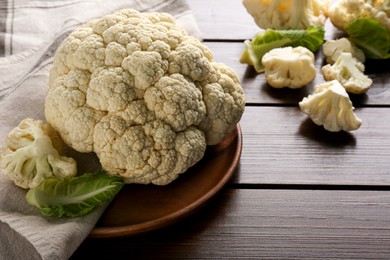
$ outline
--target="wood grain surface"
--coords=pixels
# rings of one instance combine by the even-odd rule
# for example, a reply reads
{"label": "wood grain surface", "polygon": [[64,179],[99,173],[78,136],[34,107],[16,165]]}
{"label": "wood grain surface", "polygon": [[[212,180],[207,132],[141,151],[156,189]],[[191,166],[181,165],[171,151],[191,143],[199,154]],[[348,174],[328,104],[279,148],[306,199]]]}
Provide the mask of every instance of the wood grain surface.
{"label": "wood grain surface", "polygon": [[377,107],[367,107],[355,109],[355,113],[363,120],[363,124],[357,131],[332,133],[325,130],[321,127],[316,125],[296,107],[284,106],[248,106],[244,114],[241,123],[243,135],[243,150],[239,168],[234,180],[235,183],[248,184],[305,184],[328,185],[371,185],[390,186],[390,141],[389,120],[389,108]]}
{"label": "wood grain surface", "polygon": [[[390,259],[390,60],[380,61],[367,61],[366,74],[373,79],[374,83],[365,95],[351,95],[356,115],[364,121],[357,131],[331,133],[316,125],[299,110],[298,103],[313,91],[313,86],[324,81],[319,69],[325,64],[321,48],[316,54],[317,78],[311,83],[299,90],[283,89],[274,89],[267,85],[263,74],[257,74],[252,67],[239,63],[239,58],[244,48],[244,40],[252,38],[260,30],[239,0],[187,0],[192,9],[203,36],[204,42],[214,54],[215,60],[226,64],[235,70],[242,83],[247,103],[245,112],[240,123],[243,136],[243,148],[240,163],[232,179],[224,190],[206,205],[194,214],[171,226],[145,234],[113,239],[87,239],[73,255],[72,259],[96,258],[101,259],[208,259]],[[327,21],[325,39],[334,39],[344,34]]]}
{"label": "wood grain surface", "polygon": [[200,211],[171,227],[138,236],[112,239],[88,239],[74,255],[72,259],[85,259],[92,255],[97,256],[101,259],[222,259],[273,259],[277,258],[288,259],[330,259],[334,258],[385,259],[390,255],[390,229],[389,225],[390,193],[383,191],[352,191],[265,189],[227,189]]}

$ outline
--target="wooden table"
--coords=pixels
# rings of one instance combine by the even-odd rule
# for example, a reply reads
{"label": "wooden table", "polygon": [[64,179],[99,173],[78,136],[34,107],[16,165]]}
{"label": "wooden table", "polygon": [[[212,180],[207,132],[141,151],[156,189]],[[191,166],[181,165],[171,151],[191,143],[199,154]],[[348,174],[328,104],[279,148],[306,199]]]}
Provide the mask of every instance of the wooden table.
{"label": "wooden table", "polygon": [[[207,46],[213,51],[216,61],[224,63],[236,70],[242,82],[247,102],[246,110],[240,123],[243,134],[243,149],[240,163],[230,183],[211,201],[196,213],[172,226],[141,235],[111,239],[87,239],[75,253],[73,259],[98,257],[135,259],[140,258],[310,258],[390,258],[390,61],[368,62],[366,72],[374,81],[374,86],[364,95],[352,97],[356,113],[363,121],[361,128],[353,132],[330,133],[315,125],[298,109],[298,102],[311,93],[314,85],[324,81],[319,69],[317,79],[308,86],[298,90],[282,89],[273,89],[266,84],[263,75],[257,75],[254,70],[238,61],[244,47],[243,40],[252,38],[259,30],[239,0],[187,0],[192,8]],[[332,39],[338,32],[328,23],[326,29],[326,39]],[[320,68],[325,59],[319,51],[315,65]]]}

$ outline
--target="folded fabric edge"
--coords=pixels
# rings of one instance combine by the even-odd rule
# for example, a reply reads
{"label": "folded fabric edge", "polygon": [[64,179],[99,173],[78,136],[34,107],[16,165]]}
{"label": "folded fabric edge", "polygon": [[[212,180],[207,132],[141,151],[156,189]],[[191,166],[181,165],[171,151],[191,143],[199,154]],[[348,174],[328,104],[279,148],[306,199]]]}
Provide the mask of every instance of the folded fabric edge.
{"label": "folded fabric edge", "polygon": [[[29,259],[33,260],[38,259],[42,259],[42,258],[33,245],[22,235],[6,223],[0,221],[0,234],[7,234],[7,236],[3,236],[0,245],[0,259],[19,259],[21,255],[29,256]],[[14,245],[24,245],[19,247]]]}

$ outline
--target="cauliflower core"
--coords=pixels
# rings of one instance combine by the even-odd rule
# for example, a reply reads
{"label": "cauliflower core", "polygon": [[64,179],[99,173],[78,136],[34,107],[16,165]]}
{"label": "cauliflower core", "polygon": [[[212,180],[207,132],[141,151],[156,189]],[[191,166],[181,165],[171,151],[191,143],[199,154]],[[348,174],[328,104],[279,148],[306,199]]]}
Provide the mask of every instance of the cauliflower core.
{"label": "cauliflower core", "polygon": [[71,33],[63,42],[56,53],[49,81],[49,89],[45,106],[46,119],[56,129],[67,144],[79,152],[96,152],[103,167],[109,174],[122,176],[127,183],[135,183],[164,185],[169,183],[203,157],[207,145],[215,145],[234,129],[244,110],[245,102],[241,85],[234,71],[223,64],[215,63],[211,51],[198,40],[188,35],[183,29],[176,25],[173,16],[163,13],[142,13],[128,8],[92,21]]}
{"label": "cauliflower core", "polygon": [[268,84],[275,88],[279,88],[288,87],[293,89],[302,87],[312,81],[316,75],[316,70],[314,64],[314,54],[306,48],[300,46],[293,48],[294,47],[275,48],[265,54],[262,59],[262,63],[264,66],[265,76]]}
{"label": "cauliflower core", "polygon": [[75,176],[77,172],[77,166],[76,161],[71,158],[59,156],[63,146],[63,142],[53,128],[39,120],[35,120],[28,118],[20,122],[20,124],[9,133],[6,140],[6,145],[3,149],[0,159],[1,168],[4,169],[4,175],[11,180],[18,186],[24,188],[33,188],[39,185],[45,179],[51,176],[63,178],[70,176]]}

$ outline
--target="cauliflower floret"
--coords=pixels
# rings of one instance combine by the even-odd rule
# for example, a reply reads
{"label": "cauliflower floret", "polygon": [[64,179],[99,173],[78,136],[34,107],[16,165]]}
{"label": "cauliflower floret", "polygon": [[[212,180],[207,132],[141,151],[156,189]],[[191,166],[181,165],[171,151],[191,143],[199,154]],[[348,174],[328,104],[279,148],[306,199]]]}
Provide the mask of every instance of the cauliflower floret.
{"label": "cauliflower floret", "polygon": [[329,17],[333,25],[342,30],[349,24],[359,18],[370,18],[374,19],[378,21],[390,31],[390,0],[339,0],[332,4],[329,8]]}
{"label": "cauliflower floret", "polygon": [[[197,39],[188,35],[182,28],[176,25],[173,17],[163,13],[141,13],[134,10],[125,9],[92,21],[71,33],[63,42],[55,54],[45,106],[46,119],[60,134],[66,143],[79,152],[95,152],[99,158],[103,168],[110,174],[122,176],[127,183],[135,183],[165,185],[172,181],[202,158],[207,145],[214,145],[223,140],[236,126],[240,119],[245,107],[243,91],[237,76],[232,70],[221,64],[216,63],[210,50]],[[97,43],[89,50],[84,47]]]}
{"label": "cauliflower floret", "polygon": [[322,125],[327,130],[333,132],[337,132],[342,130],[346,131],[350,131],[358,129],[361,126],[362,120],[356,116],[354,112],[353,113],[354,108],[350,99],[347,93],[341,84],[336,80],[334,80],[315,86],[314,93],[303,99],[299,104],[301,111],[308,115],[317,125]]}
{"label": "cauliflower floret", "polygon": [[62,140],[51,126],[40,121],[28,118],[21,121],[20,124],[9,133],[6,140],[6,144],[0,157],[0,164],[3,171],[3,175],[10,179],[18,186],[25,188],[33,188],[37,186],[45,179],[51,176],[63,178],[70,176],[75,176],[77,171],[76,162],[74,159],[66,157],[60,155],[63,145]]}
{"label": "cauliflower floret", "polygon": [[364,74],[364,65],[356,60],[351,53],[342,52],[336,62],[332,65],[328,64],[322,67],[322,72],[324,77],[327,81],[334,80],[338,80],[346,90],[350,93],[357,94],[361,94],[367,91],[372,84],[372,80]]}
{"label": "cauliflower floret", "polygon": [[243,4],[246,8],[248,12],[254,19],[254,20],[259,27],[265,29],[305,29],[311,26],[324,26],[327,16],[327,10],[330,4],[329,0],[243,0]]}
{"label": "cauliflower floret", "polygon": [[212,72],[207,80],[200,82],[204,101],[206,108],[206,115],[198,127],[205,133],[208,145],[214,145],[220,142],[235,126],[235,122],[239,121],[241,117],[245,103],[243,92],[238,78],[236,74],[232,69],[221,63],[212,63]]}
{"label": "cauliflower floret", "polygon": [[[94,137],[96,141],[94,149],[101,161],[103,168],[115,175],[123,177],[126,183],[136,183],[145,184],[152,183],[158,185],[165,185],[177,178],[179,174],[193,165],[202,158],[206,148],[206,143],[204,133],[198,129],[192,126],[188,127],[184,131],[176,132],[167,124],[158,120],[150,121],[144,124],[131,124],[132,120],[125,119],[121,116],[107,115],[96,126]],[[145,108],[145,103],[140,105]]]}
{"label": "cauliflower floret", "polygon": [[299,88],[311,82],[316,77],[316,70],[314,64],[314,54],[306,48],[300,46],[293,48],[294,47],[275,48],[265,54],[262,59],[262,63],[264,66],[267,83],[273,87],[278,88],[286,87],[293,88]]}
{"label": "cauliflower floret", "polygon": [[202,98],[202,92],[194,84],[189,82],[180,74],[173,74],[170,76],[165,76],[160,78],[156,84],[145,91],[144,98],[147,107],[150,111],[154,111],[156,118],[163,121],[171,127],[177,132],[182,131],[192,125],[198,125],[204,117],[206,113],[206,107]]}
{"label": "cauliflower floret", "polygon": [[352,56],[362,63],[366,62],[365,61],[365,55],[363,51],[354,45],[346,38],[339,38],[341,39],[333,40],[327,40],[323,45],[323,52],[326,57],[326,62],[329,64],[334,64],[337,60],[342,52],[347,52],[352,54]]}
{"label": "cauliflower floret", "polygon": [[207,56],[204,55],[203,49],[193,44],[194,38],[189,39],[191,40],[186,40],[181,43],[171,54],[171,61],[169,71],[170,74],[176,73],[180,73],[188,76],[192,78],[193,80],[198,81],[204,80],[210,73],[210,61]]}

